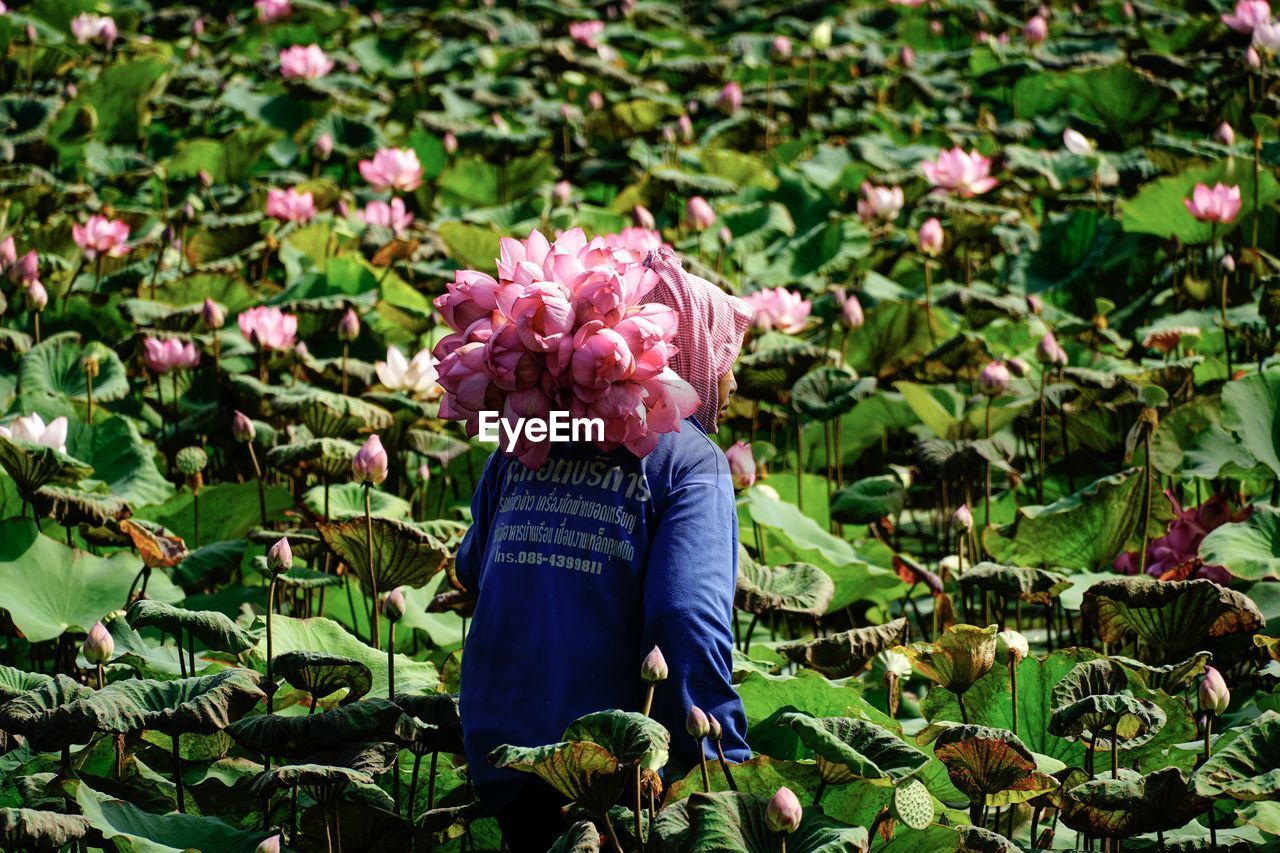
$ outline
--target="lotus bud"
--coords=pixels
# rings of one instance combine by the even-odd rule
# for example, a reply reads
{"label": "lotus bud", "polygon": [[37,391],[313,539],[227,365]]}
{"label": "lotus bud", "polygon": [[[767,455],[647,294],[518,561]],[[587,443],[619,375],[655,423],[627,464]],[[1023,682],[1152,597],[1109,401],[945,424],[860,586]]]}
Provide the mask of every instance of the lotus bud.
{"label": "lotus bud", "polygon": [[1007,662],[1011,655],[1016,656],[1015,663],[1026,659],[1029,655],[1029,644],[1025,636],[1019,632],[1011,630],[1006,630],[997,634],[997,658],[1003,662]]}
{"label": "lotus bud", "polygon": [[756,465],[751,447],[749,443],[738,441],[725,450],[725,455],[729,465],[729,469],[734,488],[738,490],[744,490],[751,487],[756,479]]}
{"label": "lotus bud", "polygon": [[42,283],[38,280],[34,280],[27,286],[26,293],[26,297],[27,303],[30,309],[36,312],[42,312],[48,303],[48,294]]}
{"label": "lotus bud", "polygon": [[697,705],[691,705],[686,718],[686,730],[689,735],[695,738],[700,739],[705,737],[709,734],[710,726],[707,716]]}
{"label": "lotus bud", "polygon": [[243,443],[247,443],[253,441],[256,436],[256,429],[251,419],[243,413],[238,410],[234,412],[232,423],[232,434],[236,441]]}
{"label": "lotus bud", "polygon": [[716,216],[710,204],[701,196],[694,196],[687,201],[686,212],[688,223],[696,230],[704,230],[715,222]]}
{"label": "lotus bud", "polygon": [[450,132],[446,132],[443,137],[442,142],[443,147],[446,153],[451,154],[456,153],[458,146],[458,141],[455,135]]}
{"label": "lotus bud", "polygon": [[279,833],[262,841],[256,848],[255,853],[280,853],[282,846],[282,838]]}
{"label": "lotus bud", "polygon": [[293,564],[293,557],[290,544],[287,537],[282,537],[268,550],[267,557],[268,565],[273,574],[278,575],[290,571]]}
{"label": "lotus bud", "polygon": [[8,236],[0,241],[0,269],[8,266],[14,263],[17,258],[15,243],[12,236]]}
{"label": "lotus bud", "polygon": [[655,645],[642,662],[641,679],[648,683],[654,683],[666,680],[669,674],[668,665],[659,647]]}
{"label": "lotus bud", "polygon": [[1256,69],[1261,68],[1261,57],[1255,47],[1251,46],[1245,50],[1244,56],[1246,64],[1251,68]]}
{"label": "lotus bud", "polygon": [[387,620],[392,623],[398,622],[405,614],[407,605],[405,599],[404,594],[401,588],[397,587],[384,597],[382,605],[382,613]]}
{"label": "lotus bud", "polygon": [[37,31],[33,23],[28,23],[25,28],[25,35],[28,43],[34,45],[37,40]]}
{"label": "lotus bud", "polygon": [[786,834],[794,833],[799,827],[803,818],[803,809],[797,797],[789,788],[784,786],[780,788],[770,800],[766,810],[766,824],[770,832]]}
{"label": "lotus bud", "polygon": [[1023,359],[1016,357],[1008,360],[1007,365],[1011,373],[1014,377],[1021,378],[1028,376],[1031,371],[1030,364]]}
{"label": "lotus bud", "polygon": [[1048,36],[1048,24],[1046,19],[1041,15],[1035,15],[1026,22],[1023,35],[1026,41],[1030,44],[1035,45],[1044,42]]}
{"label": "lotus bud", "polygon": [[213,185],[214,181],[213,176],[207,170],[201,169],[197,171],[197,177],[201,187],[207,190]]}
{"label": "lotus bud", "polygon": [[792,47],[790,39],[782,34],[773,39],[771,46],[771,55],[773,59],[780,62],[784,62],[790,59],[792,52]]}
{"label": "lotus bud", "polygon": [[915,51],[908,45],[901,48],[899,56],[900,63],[903,68],[910,69],[914,67],[916,56]]}
{"label": "lotus bud", "polygon": [[942,21],[937,19],[932,19],[929,23],[929,30],[932,35],[942,35],[944,28]]}
{"label": "lotus bud", "polygon": [[994,397],[1004,393],[1008,388],[1012,377],[1006,364],[998,360],[992,360],[984,367],[979,376],[979,387],[983,394]]}
{"label": "lotus bud", "polygon": [[205,27],[205,22],[203,16],[199,16],[192,22],[192,32],[194,37],[199,38],[204,35]]}
{"label": "lotus bud", "polygon": [[566,179],[558,182],[553,186],[552,195],[552,199],[555,204],[562,207],[569,203],[572,193],[572,186]]}
{"label": "lotus bud", "polygon": [[82,363],[82,367],[85,375],[91,379],[98,377],[100,370],[100,364],[98,358],[92,355],[84,356]]}
{"label": "lotus bud", "polygon": [[1228,707],[1230,700],[1230,692],[1223,678],[1217,669],[1211,666],[1206,668],[1205,673],[1200,682],[1198,690],[1199,707],[1201,711],[1217,715],[1222,714]]}
{"label": "lotus bud", "polygon": [[353,475],[357,483],[369,483],[375,485],[382,483],[388,475],[389,460],[378,435],[371,435],[357,452],[352,462]]}
{"label": "lotus bud", "polygon": [[326,132],[317,137],[314,143],[313,148],[316,158],[322,161],[326,161],[331,157],[334,147],[334,141],[332,135]]}
{"label": "lotus bud", "polygon": [[668,125],[663,127],[662,131],[663,141],[669,145],[674,145],[677,140],[677,129],[669,125]]}
{"label": "lotus bud", "polygon": [[708,735],[713,742],[718,742],[722,739],[723,731],[722,726],[714,715],[707,714],[709,729]]}
{"label": "lotus bud", "polygon": [[39,266],[38,255],[34,249],[24,254],[11,265],[8,271],[10,281],[19,285],[26,286],[39,278]]}
{"label": "lotus bud", "polygon": [[1036,355],[1038,361],[1042,364],[1046,365],[1063,366],[1067,364],[1068,358],[1067,354],[1058,342],[1052,333],[1046,333],[1037,344]]}
{"label": "lotus bud", "polygon": [[206,298],[203,305],[202,312],[202,317],[205,324],[208,328],[214,330],[222,328],[225,323],[226,317],[226,313],[222,306],[210,299]]}
{"label": "lotus bud", "polygon": [[1232,146],[1235,142],[1235,132],[1233,128],[1229,123],[1224,121],[1218,127],[1215,131],[1213,138],[1218,142],[1226,146]]}
{"label": "lotus bud", "polygon": [[1090,154],[1093,150],[1093,143],[1080,132],[1072,128],[1067,128],[1063,133],[1063,142],[1064,146],[1069,152],[1079,155],[1085,155]]}
{"label": "lotus bud", "polygon": [[694,134],[694,130],[691,118],[687,113],[680,115],[677,121],[677,127],[680,138],[687,142],[692,141]]}
{"label": "lotus bud", "polygon": [[1234,273],[1236,269],[1236,263],[1233,256],[1229,253],[1223,255],[1219,262],[1222,270],[1226,273]]}
{"label": "lotus bud", "polygon": [[349,307],[339,320],[337,332],[339,340],[345,343],[350,343],[358,338],[360,331],[360,322],[355,310]]}
{"label": "lotus bud", "polygon": [[951,525],[953,529],[960,532],[967,532],[972,531],[974,524],[972,513],[967,504],[961,504],[953,514]]}
{"label": "lotus bud", "polygon": [[598,90],[594,90],[587,95],[587,102],[590,108],[597,111],[602,110],[605,104],[603,95]]}
{"label": "lotus bud", "polygon": [[823,21],[814,27],[810,34],[810,45],[816,52],[824,52],[830,48],[833,40],[833,29],[832,24],[828,21]]}
{"label": "lotus bud", "polygon": [[92,627],[83,643],[81,650],[85,658],[91,665],[96,666],[107,663],[110,659],[114,651],[114,639],[102,622],[98,621]]}
{"label": "lotus bud", "polygon": [[652,230],[656,230],[656,221],[652,213],[645,207],[637,204],[633,210],[633,219],[638,227]]}
{"label": "lotus bud", "polygon": [[1039,297],[1033,294],[1028,294],[1025,298],[1027,309],[1031,314],[1039,316],[1043,313],[1043,302]]}
{"label": "lotus bud", "polygon": [[717,100],[718,107],[729,116],[735,114],[741,107],[743,99],[743,91],[741,85],[735,81],[730,81],[723,88]]}
{"label": "lotus bud", "polygon": [[853,329],[857,329],[862,327],[865,321],[865,316],[860,302],[855,295],[850,295],[841,303],[841,319],[848,328]]}
{"label": "lotus bud", "polygon": [[930,257],[938,257],[944,245],[944,232],[940,221],[935,218],[930,218],[921,225],[919,232],[919,243],[921,252]]}

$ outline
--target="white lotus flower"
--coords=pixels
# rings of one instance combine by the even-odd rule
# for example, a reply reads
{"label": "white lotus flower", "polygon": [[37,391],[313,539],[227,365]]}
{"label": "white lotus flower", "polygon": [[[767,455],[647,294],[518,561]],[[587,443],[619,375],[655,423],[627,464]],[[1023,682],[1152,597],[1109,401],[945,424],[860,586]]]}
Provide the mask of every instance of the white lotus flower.
{"label": "white lotus flower", "polygon": [[413,396],[426,396],[436,384],[438,376],[430,351],[426,349],[420,350],[409,362],[397,347],[388,347],[386,362],[379,361],[374,364],[378,378],[384,386],[393,391],[400,391]]}
{"label": "white lotus flower", "polygon": [[67,420],[65,416],[56,417],[47,426],[39,414],[34,413],[27,416],[17,418],[7,426],[0,426],[0,435],[6,438],[34,443],[53,448],[61,452],[66,453]]}

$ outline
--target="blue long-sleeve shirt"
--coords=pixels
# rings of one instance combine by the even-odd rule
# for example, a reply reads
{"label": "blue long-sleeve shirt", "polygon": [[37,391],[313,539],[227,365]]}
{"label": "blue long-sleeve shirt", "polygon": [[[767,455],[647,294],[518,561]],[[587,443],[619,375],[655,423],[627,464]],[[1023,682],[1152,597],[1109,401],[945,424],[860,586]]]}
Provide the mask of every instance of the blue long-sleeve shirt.
{"label": "blue long-sleeve shirt", "polygon": [[641,710],[645,688],[640,678],[641,661],[656,644],[669,665],[669,678],[658,684],[651,715],[672,733],[672,755],[689,765],[698,761],[697,745],[683,725],[690,704],[714,715],[723,727],[722,747],[732,762],[749,759],[744,709],[731,683],[732,615],[738,551],[738,531],[733,488],[726,458],[693,419],[687,419],[642,460],[623,449],[607,455],[591,444],[556,444],[542,468],[534,472],[496,452],[489,459],[472,501],[473,524],[456,554],[456,573],[478,602],[462,659],[461,712],[468,765],[477,796],[493,811],[506,807],[528,776],[490,766],[486,756],[499,745],[535,746],[559,741],[568,723],[590,712],[607,709]]}

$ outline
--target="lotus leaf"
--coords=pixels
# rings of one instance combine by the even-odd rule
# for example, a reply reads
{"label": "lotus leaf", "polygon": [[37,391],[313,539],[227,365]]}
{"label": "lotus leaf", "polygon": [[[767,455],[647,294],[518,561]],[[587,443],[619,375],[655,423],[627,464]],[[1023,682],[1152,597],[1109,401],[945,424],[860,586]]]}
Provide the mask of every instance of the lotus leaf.
{"label": "lotus leaf", "polygon": [[825,782],[841,785],[854,779],[864,779],[887,785],[896,784],[920,772],[928,764],[928,756],[874,723],[854,718],[815,718],[799,713],[788,713],[779,718],[779,722],[794,729],[806,747],[815,751],[819,770]]}
{"label": "lotus leaf", "polygon": [[752,564],[740,565],[734,604],[740,609],[757,614],[772,612],[796,613],[819,617],[825,613],[835,591],[834,584],[829,576],[816,566],[806,563],[790,563],[773,568]]}
{"label": "lotus leaf", "polygon": [[981,628],[969,625],[954,625],[947,629],[932,643],[915,643],[901,648],[911,661],[914,668],[926,677],[955,694],[962,695],[980,678],[994,666],[996,649],[996,626]]}
{"label": "lotus leaf", "polygon": [[881,625],[858,628],[803,642],[782,644],[777,649],[778,653],[792,662],[812,668],[829,678],[842,678],[857,674],[865,669],[872,659],[883,651],[903,643],[907,636],[907,619],[899,618]]}
{"label": "lotus leaf", "polygon": [[195,637],[209,649],[238,654],[254,647],[258,641],[222,613],[213,611],[196,611],[175,607],[164,602],[152,600],[139,600],[130,607],[126,617],[129,625],[135,628],[155,627],[166,633],[174,635],[185,634]]}
{"label": "lotus leaf", "polygon": [[359,700],[368,692],[372,685],[372,676],[368,667],[356,660],[337,655],[301,650],[290,650],[277,655],[273,662],[274,675],[284,678],[294,688],[309,693],[314,703],[341,690],[347,691],[339,702],[344,705]]}
{"label": "lotus leaf", "polygon": [[1168,767],[1145,776],[1129,770],[1122,770],[1118,778],[1102,777],[1072,785],[1065,783],[1061,819],[1067,826],[1095,837],[1127,838],[1138,834],[1176,829],[1191,820],[1209,805],[1209,801],[1189,790],[1187,779],[1177,767]]}
{"label": "lotus leaf", "polygon": [[1263,801],[1280,801],[1280,712],[1266,711],[1244,728],[1235,739],[1212,755],[1194,774],[1192,783],[1195,793],[1203,797],[1227,797],[1244,802]]}
{"label": "lotus leaf", "polygon": [[59,850],[70,844],[83,838],[89,830],[90,822],[87,818],[76,815],[65,815],[50,811],[21,808],[2,808],[0,812],[0,842],[8,849],[49,850]]}
{"label": "lotus leaf", "polygon": [[401,713],[397,706],[385,699],[368,698],[318,715],[303,716],[255,715],[238,720],[227,727],[227,732],[240,744],[251,751],[287,758],[302,758],[320,751],[368,740],[390,740],[395,724]]}
{"label": "lotus leaf", "polygon": [[[421,587],[437,572],[443,568],[449,555],[443,544],[433,536],[408,523],[385,518],[373,518],[371,522],[373,542],[373,570],[376,574],[377,587],[381,592],[400,586]],[[365,518],[353,518],[348,520],[319,523],[318,528],[327,547],[359,577],[365,589],[370,589],[372,578],[368,552],[368,542]]]}
{"label": "lotus leaf", "polygon": [[[765,819],[768,797],[740,792],[719,792],[714,793],[695,793],[687,799],[688,826],[688,850],[703,853],[714,851],[734,851],[740,853],[773,849],[777,836],[768,830]],[[845,826],[827,818],[817,809],[806,809],[798,831],[787,836],[787,851],[822,851],[826,853],[837,851],[865,851],[870,847],[866,828]],[[657,830],[664,842],[672,828],[660,825]]]}
{"label": "lotus leaf", "polygon": [[1056,780],[1037,769],[1036,759],[1018,737],[1010,731],[971,725],[958,725],[943,730],[934,741],[934,754],[945,766],[952,783],[971,800],[971,818],[977,823],[973,809],[984,805],[1023,801],[1058,786]]}
{"label": "lotus leaf", "polygon": [[1003,600],[1009,601],[1017,599],[1027,603],[1047,605],[1071,584],[1064,575],[1040,569],[1016,566],[1007,566],[989,562],[982,562],[964,570],[959,579],[961,589],[967,592],[972,589],[993,594]]}

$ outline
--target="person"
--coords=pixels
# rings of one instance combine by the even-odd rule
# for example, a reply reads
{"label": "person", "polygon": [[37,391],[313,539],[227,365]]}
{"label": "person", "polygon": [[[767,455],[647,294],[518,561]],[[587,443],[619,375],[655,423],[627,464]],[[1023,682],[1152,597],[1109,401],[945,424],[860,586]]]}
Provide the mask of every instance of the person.
{"label": "person", "polygon": [[[671,368],[698,394],[698,409],[642,459],[621,448],[609,454],[588,442],[553,443],[549,458],[534,471],[496,451],[488,460],[472,500],[472,524],[456,554],[456,576],[476,600],[462,659],[460,706],[470,778],[478,798],[496,816],[511,851],[545,851],[568,827],[559,810],[567,801],[535,775],[493,767],[486,759],[499,745],[536,746],[559,742],[567,726],[582,715],[606,709],[641,710],[646,687],[640,676],[641,663],[653,647],[659,647],[668,664],[669,678],[658,684],[650,715],[670,731],[672,760],[690,768],[698,763],[698,744],[685,730],[686,714],[694,704],[721,722],[723,751],[731,762],[749,759],[744,708],[731,683],[732,623],[738,552],[738,527],[734,494],[726,456],[711,439],[736,386],[732,370],[752,316],[749,304],[686,272],[666,246],[647,254],[643,263],[659,278],[646,300],[671,306],[679,319]],[[707,740],[707,757],[715,759],[714,746]]]}

